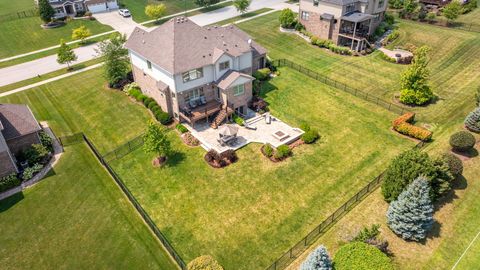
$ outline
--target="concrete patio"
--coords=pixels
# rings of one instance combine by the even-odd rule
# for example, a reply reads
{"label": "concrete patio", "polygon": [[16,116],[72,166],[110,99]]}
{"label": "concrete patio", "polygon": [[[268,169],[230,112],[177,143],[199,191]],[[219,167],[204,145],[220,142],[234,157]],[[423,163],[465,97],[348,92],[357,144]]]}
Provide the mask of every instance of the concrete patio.
{"label": "concrete patio", "polygon": [[245,121],[248,126],[255,129],[251,129],[233,124],[238,127],[237,139],[236,142],[228,146],[222,146],[217,140],[219,137],[219,129],[212,129],[207,122],[197,122],[194,128],[187,124],[184,124],[189,130],[200,142],[203,148],[208,151],[212,149],[216,150],[219,154],[229,149],[236,150],[252,142],[260,143],[263,144],[268,143],[274,147],[277,147],[284,144],[289,144],[301,137],[304,132],[298,128],[292,127],[279,119],[275,117],[271,116],[271,122],[267,123],[265,119],[266,114],[258,115]]}

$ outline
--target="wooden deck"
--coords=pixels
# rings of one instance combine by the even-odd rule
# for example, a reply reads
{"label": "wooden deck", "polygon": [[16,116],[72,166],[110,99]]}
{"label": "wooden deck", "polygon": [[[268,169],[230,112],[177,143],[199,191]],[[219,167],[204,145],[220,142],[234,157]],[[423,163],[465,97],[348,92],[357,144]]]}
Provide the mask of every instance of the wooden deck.
{"label": "wooden deck", "polygon": [[191,114],[190,115],[186,115],[182,112],[180,112],[180,116],[185,120],[191,124],[194,125],[194,123],[198,121],[206,118],[216,113],[221,110],[222,110],[222,104],[219,102],[215,100],[211,100],[204,105],[199,106],[191,110]]}

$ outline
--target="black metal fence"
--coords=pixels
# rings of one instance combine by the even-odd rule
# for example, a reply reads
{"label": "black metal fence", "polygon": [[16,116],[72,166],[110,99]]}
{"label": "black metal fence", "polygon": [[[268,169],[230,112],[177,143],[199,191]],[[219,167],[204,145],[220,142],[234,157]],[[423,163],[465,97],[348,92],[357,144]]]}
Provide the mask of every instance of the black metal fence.
{"label": "black metal fence", "polygon": [[0,15],[0,22],[3,22],[15,20],[24,18],[33,17],[38,15],[38,13],[37,9],[31,9],[29,10],[20,11],[16,12],[2,15]]}
{"label": "black metal fence", "polygon": [[143,139],[143,134],[138,136],[117,148],[103,155],[103,159],[107,162],[111,162],[112,161],[123,157],[142,146],[144,142]]}
{"label": "black metal fence", "polygon": [[272,64],[278,67],[288,67],[300,72],[301,73],[316,80],[340,90],[347,92],[358,97],[375,104],[380,106],[388,110],[398,114],[402,114],[408,111],[408,109],[384,100],[381,98],[358,89],[350,86],[342,82],[337,81],[301,65],[295,63],[287,59],[279,59],[277,60],[273,60]]}
{"label": "black metal fence", "polygon": [[[304,252],[322,235],[345,214],[377,188],[378,188],[383,179],[384,171],[378,176],[376,177],[329,216],[309,233],[286,252],[267,268],[267,270],[277,270],[286,268],[289,265],[300,255]],[[425,145],[425,142],[420,142],[413,147],[419,149]]]}
{"label": "black metal fence", "polygon": [[[149,227],[165,249],[170,255],[181,269],[186,269],[186,264],[157,226],[133,195],[129,190],[120,177],[102,156],[95,146],[92,141],[90,141],[86,135],[82,133],[77,133],[72,135],[60,137],[59,139],[63,146],[66,146],[82,142],[85,142],[94,154],[99,161],[106,169],[110,175],[115,181],[120,188],[148,226]],[[142,142],[143,145],[143,139]]]}

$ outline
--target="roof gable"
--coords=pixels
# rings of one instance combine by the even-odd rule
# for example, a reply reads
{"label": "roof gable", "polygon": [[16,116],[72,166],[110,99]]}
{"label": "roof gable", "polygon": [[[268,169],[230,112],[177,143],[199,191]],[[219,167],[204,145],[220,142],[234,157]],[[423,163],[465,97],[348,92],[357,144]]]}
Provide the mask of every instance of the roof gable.
{"label": "roof gable", "polygon": [[7,140],[12,139],[18,137],[40,131],[41,129],[38,123],[30,110],[28,106],[24,105],[16,104],[0,104],[0,120],[2,124],[3,128],[2,133],[6,141]]}

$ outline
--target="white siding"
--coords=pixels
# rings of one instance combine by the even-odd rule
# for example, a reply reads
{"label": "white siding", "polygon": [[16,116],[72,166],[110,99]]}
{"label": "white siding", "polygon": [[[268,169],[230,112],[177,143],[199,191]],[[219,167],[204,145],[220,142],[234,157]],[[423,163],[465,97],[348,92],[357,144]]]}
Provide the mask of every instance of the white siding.
{"label": "white siding", "polygon": [[148,66],[147,61],[143,58],[134,52],[130,50],[130,57],[132,65],[134,65],[142,70],[147,74],[154,78],[155,80],[160,81],[161,81],[169,86],[172,91],[175,91],[175,83],[172,75],[165,71],[159,67],[152,63],[152,69],[149,69]]}
{"label": "white siding", "polygon": [[341,17],[343,15],[342,10],[342,6],[327,3],[320,1],[318,6],[313,6],[313,0],[301,0],[300,3],[300,10],[310,12],[314,12],[320,14],[325,13],[332,14],[337,19]]}
{"label": "white siding", "polygon": [[242,77],[240,77],[236,79],[229,87],[229,88],[242,84],[244,84],[250,81],[248,78]]}
{"label": "white siding", "polygon": [[194,81],[183,82],[182,74],[176,74],[174,75],[175,81],[175,90],[177,93],[197,87],[201,86],[205,84],[210,83],[214,81],[214,68],[213,64],[208,66],[204,66],[203,69],[203,77],[199,79],[193,80]]}
{"label": "white siding", "polygon": [[[235,69],[235,62],[233,58],[226,54],[224,54],[219,58],[215,64],[215,69],[214,80],[216,81],[230,69]],[[226,61],[229,61],[230,68],[222,71],[220,71],[219,64]]]}
{"label": "white siding", "polygon": [[251,52],[247,52],[249,53],[244,54],[239,57],[239,65],[237,69],[238,70],[243,70],[248,68],[252,68],[252,64],[253,60],[252,57],[253,57]]}
{"label": "white siding", "polygon": [[119,8],[118,5],[117,1],[108,1],[108,2],[107,4],[109,9],[117,9]]}

